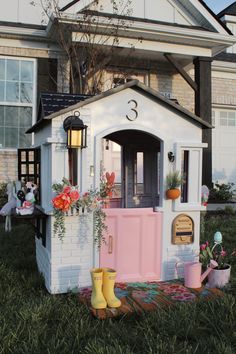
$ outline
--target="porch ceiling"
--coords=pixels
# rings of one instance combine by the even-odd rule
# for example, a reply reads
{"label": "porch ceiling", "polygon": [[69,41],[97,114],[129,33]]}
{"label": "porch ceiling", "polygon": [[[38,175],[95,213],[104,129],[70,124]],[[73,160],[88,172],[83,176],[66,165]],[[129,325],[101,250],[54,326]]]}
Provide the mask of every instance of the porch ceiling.
{"label": "porch ceiling", "polygon": [[127,145],[131,146],[132,144],[137,148],[153,151],[153,150],[158,151],[160,150],[160,140],[157,139],[149,134],[140,131],[134,130],[123,130],[121,131],[115,132],[105,137],[105,138],[115,142],[120,145],[123,146],[127,146]]}

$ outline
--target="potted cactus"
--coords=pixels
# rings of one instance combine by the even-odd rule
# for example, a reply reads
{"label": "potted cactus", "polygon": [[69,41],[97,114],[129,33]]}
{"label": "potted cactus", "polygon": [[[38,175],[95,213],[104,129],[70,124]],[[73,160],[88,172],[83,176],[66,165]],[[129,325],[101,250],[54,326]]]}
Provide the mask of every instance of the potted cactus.
{"label": "potted cactus", "polygon": [[166,179],[166,186],[167,190],[166,191],[166,195],[167,199],[171,199],[173,200],[177,199],[180,195],[180,191],[179,187],[180,187],[182,182],[182,178],[179,171],[175,170],[177,171],[170,172],[167,174]]}

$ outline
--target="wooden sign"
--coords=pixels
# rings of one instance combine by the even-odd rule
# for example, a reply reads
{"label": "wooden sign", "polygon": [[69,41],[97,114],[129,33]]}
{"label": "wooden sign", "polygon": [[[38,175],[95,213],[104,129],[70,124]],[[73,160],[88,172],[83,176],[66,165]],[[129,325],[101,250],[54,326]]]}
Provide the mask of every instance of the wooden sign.
{"label": "wooden sign", "polygon": [[175,244],[188,244],[193,243],[194,235],[194,223],[192,219],[192,218],[185,214],[179,214],[174,220],[172,226],[172,243]]}

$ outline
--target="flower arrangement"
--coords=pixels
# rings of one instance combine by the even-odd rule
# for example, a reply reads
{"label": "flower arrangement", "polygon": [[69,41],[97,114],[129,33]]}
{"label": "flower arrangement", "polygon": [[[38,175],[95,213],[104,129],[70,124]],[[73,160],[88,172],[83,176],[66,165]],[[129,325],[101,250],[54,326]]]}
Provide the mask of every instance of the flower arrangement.
{"label": "flower arrangement", "polygon": [[54,222],[54,235],[58,234],[58,237],[62,240],[65,234],[65,213],[69,211],[69,209],[76,205],[76,203],[79,199],[80,196],[78,191],[78,187],[76,185],[75,187],[71,186],[68,180],[64,178],[63,177],[62,184],[53,184],[52,188],[57,194],[52,200],[52,205],[53,203],[55,221]]}
{"label": "flower arrangement", "polygon": [[200,250],[199,259],[205,268],[206,267],[208,266],[211,260],[215,260],[218,264],[218,267],[215,269],[227,269],[229,266],[232,258],[236,256],[236,249],[231,252],[227,252],[222,245],[222,236],[220,232],[219,231],[215,233],[214,238],[214,243],[213,245],[209,243],[209,240],[204,243],[200,245]]}
{"label": "flower arrangement", "polygon": [[55,218],[53,231],[55,236],[56,234],[62,241],[66,233],[65,224],[65,218],[70,210],[74,216],[74,210],[77,215],[82,214],[93,212],[94,214],[94,241],[99,248],[104,238],[103,234],[107,229],[105,222],[106,215],[102,209],[100,203],[101,197],[99,192],[95,190],[90,190],[86,192],[82,195],[80,195],[78,190],[78,186],[71,186],[69,182],[66,178],[63,178],[62,183],[53,184],[52,188],[55,193],[56,191],[56,196],[52,199],[52,203],[54,211],[54,216]]}

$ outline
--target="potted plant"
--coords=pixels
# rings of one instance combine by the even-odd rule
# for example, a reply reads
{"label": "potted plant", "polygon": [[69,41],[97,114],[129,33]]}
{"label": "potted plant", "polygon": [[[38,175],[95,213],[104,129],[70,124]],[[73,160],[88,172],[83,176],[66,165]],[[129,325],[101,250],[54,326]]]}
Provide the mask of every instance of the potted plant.
{"label": "potted plant", "polygon": [[236,249],[230,252],[225,250],[222,245],[222,236],[220,232],[216,232],[214,236],[214,245],[211,244],[207,241],[200,245],[200,250],[199,259],[205,268],[210,264],[210,260],[214,260],[218,263],[218,267],[212,269],[208,276],[208,281],[207,286],[213,288],[215,287],[220,288],[224,287],[228,283],[230,279],[231,268],[230,261],[231,263],[231,258],[236,256]]}
{"label": "potted plant", "polygon": [[166,179],[166,186],[167,190],[166,191],[166,195],[167,199],[171,199],[173,200],[177,199],[180,195],[180,191],[179,187],[180,187],[182,182],[182,178],[179,171],[177,169],[176,171],[170,172],[167,174]]}

